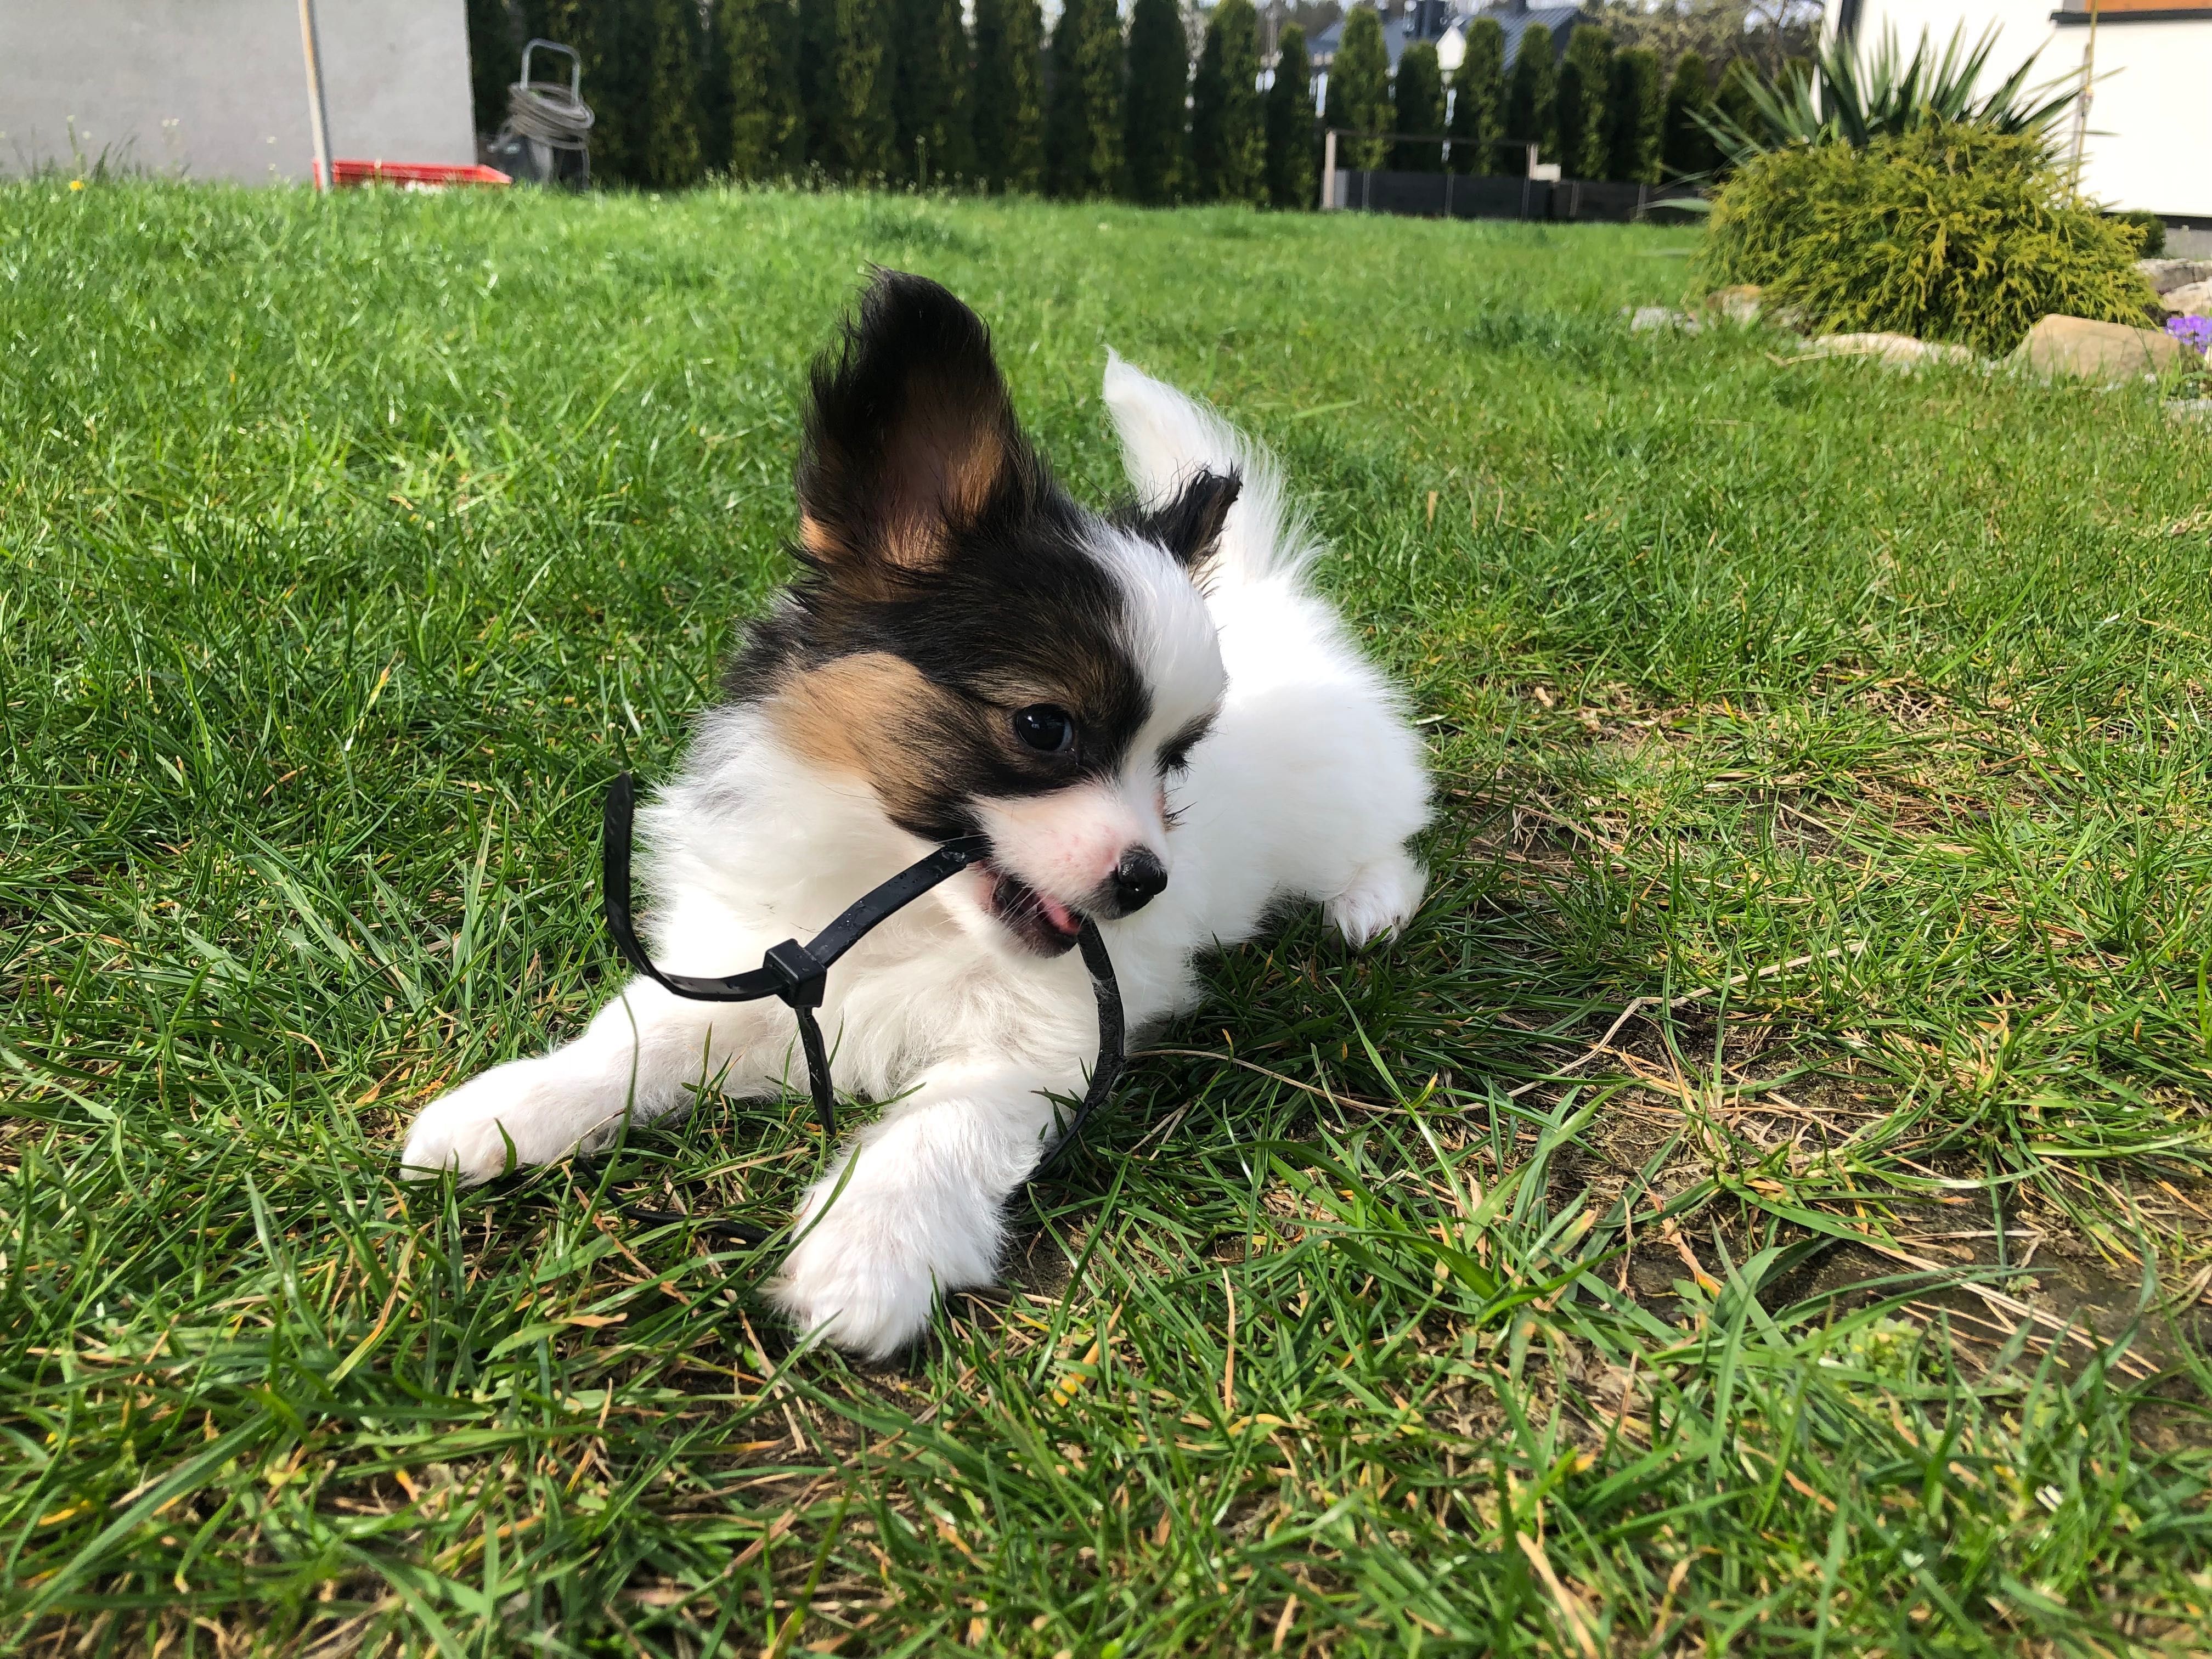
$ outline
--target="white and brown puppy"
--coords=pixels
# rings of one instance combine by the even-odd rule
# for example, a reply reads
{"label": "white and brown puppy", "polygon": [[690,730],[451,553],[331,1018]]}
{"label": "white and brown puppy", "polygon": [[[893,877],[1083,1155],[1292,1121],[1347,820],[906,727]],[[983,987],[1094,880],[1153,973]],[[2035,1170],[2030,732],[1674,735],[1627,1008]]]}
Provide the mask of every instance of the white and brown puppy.
{"label": "white and brown puppy", "polygon": [[[1073,503],[1027,444],[977,317],[934,283],[884,274],[815,374],[799,485],[801,577],[749,637],[678,777],[640,816],[656,961],[675,972],[712,976],[753,968],[776,941],[811,936],[854,899],[949,837],[981,833],[993,854],[875,930],[831,972],[821,1014],[840,1090],[896,1101],[805,1200],[812,1224],[784,1266],[775,1295],[799,1325],[866,1354],[889,1353],[923,1329],[938,1292],[991,1282],[1001,1246],[1002,1208],[1055,1133],[1054,1095],[1080,1095],[1096,1046],[1095,1003],[1073,944],[1084,915],[1101,924],[1134,1032],[1192,1006],[1199,954],[1249,938],[1279,905],[1315,901],[1355,945],[1395,931],[1416,908],[1424,879],[1406,844],[1427,813],[1423,753],[1397,696],[1303,579],[1315,546],[1271,460],[1188,398],[1110,356],[1103,385],[1137,501],[1106,517]],[[779,1001],[705,1005],[636,979],[570,1043],[483,1075],[431,1103],[410,1128],[404,1164],[476,1180],[561,1156],[685,1105],[702,1084],[750,1096],[805,1085],[790,1013]]]}

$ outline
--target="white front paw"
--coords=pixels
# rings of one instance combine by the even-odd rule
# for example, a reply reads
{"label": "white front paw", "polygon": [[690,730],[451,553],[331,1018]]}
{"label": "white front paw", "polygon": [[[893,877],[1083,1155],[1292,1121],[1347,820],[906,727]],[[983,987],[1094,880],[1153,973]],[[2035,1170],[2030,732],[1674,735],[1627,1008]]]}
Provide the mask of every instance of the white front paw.
{"label": "white front paw", "polygon": [[1355,950],[1401,930],[1418,908],[1425,884],[1424,874],[1411,857],[1401,852],[1391,859],[1363,867],[1344,890],[1324,904],[1325,917]]}
{"label": "white front paw", "polygon": [[999,1240],[996,1213],[931,1215],[932,1206],[894,1183],[861,1186],[859,1171],[820,1214],[836,1182],[833,1176],[812,1190],[802,1209],[801,1237],[769,1291],[775,1304],[805,1334],[819,1333],[835,1345],[872,1358],[884,1358],[914,1340],[927,1327],[936,1297],[941,1291],[992,1283],[994,1277]]}
{"label": "white front paw", "polygon": [[586,1139],[599,1139],[621,1114],[621,1101],[608,1108],[543,1060],[528,1060],[501,1066],[446,1094],[424,1109],[410,1127],[401,1158],[404,1176],[418,1179],[445,1170],[455,1170],[465,1184],[480,1182],[504,1174],[510,1166],[546,1163],[564,1155]]}

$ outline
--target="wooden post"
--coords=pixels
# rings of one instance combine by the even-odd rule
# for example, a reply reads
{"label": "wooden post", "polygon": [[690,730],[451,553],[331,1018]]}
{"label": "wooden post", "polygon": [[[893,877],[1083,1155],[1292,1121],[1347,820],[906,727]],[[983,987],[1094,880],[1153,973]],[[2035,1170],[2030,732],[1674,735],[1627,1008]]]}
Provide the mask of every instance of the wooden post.
{"label": "wooden post", "polygon": [[1336,207],[1334,179],[1336,168],[1337,134],[1334,128],[1325,130],[1324,151],[1320,210],[1332,210]]}
{"label": "wooden post", "polygon": [[313,0],[298,0],[309,100],[309,116],[316,163],[318,191],[327,191],[333,188],[334,183],[325,101],[324,93]]}

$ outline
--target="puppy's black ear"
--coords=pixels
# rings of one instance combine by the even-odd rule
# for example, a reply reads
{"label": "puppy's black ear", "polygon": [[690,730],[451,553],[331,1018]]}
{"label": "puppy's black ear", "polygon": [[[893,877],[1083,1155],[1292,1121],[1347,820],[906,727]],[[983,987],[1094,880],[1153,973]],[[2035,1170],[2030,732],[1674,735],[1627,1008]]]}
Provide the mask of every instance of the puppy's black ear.
{"label": "puppy's black ear", "polygon": [[1202,469],[1185,483],[1175,498],[1159,508],[1143,515],[1139,522],[1139,532],[1168,550],[1186,568],[1195,568],[1212,554],[1229,512],[1241,493],[1241,478],[1234,473],[1225,475]]}
{"label": "puppy's black ear", "polygon": [[814,366],[805,449],[796,473],[803,547],[808,556],[835,575],[849,575],[884,565],[916,572],[936,568],[948,557],[953,537],[1030,479],[1035,468],[991,353],[988,331],[977,316],[941,285],[913,275],[881,270],[863,296],[857,318],[847,319],[842,343]]}

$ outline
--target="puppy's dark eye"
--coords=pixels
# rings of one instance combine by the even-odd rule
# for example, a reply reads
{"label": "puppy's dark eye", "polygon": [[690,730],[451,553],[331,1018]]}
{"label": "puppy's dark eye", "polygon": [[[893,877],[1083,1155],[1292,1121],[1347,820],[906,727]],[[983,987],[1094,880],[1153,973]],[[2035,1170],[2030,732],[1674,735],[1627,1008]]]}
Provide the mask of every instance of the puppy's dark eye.
{"label": "puppy's dark eye", "polygon": [[1074,720],[1066,711],[1054,705],[1034,705],[1018,711],[1013,716],[1014,734],[1025,747],[1044,753],[1065,753],[1073,748],[1076,733]]}

